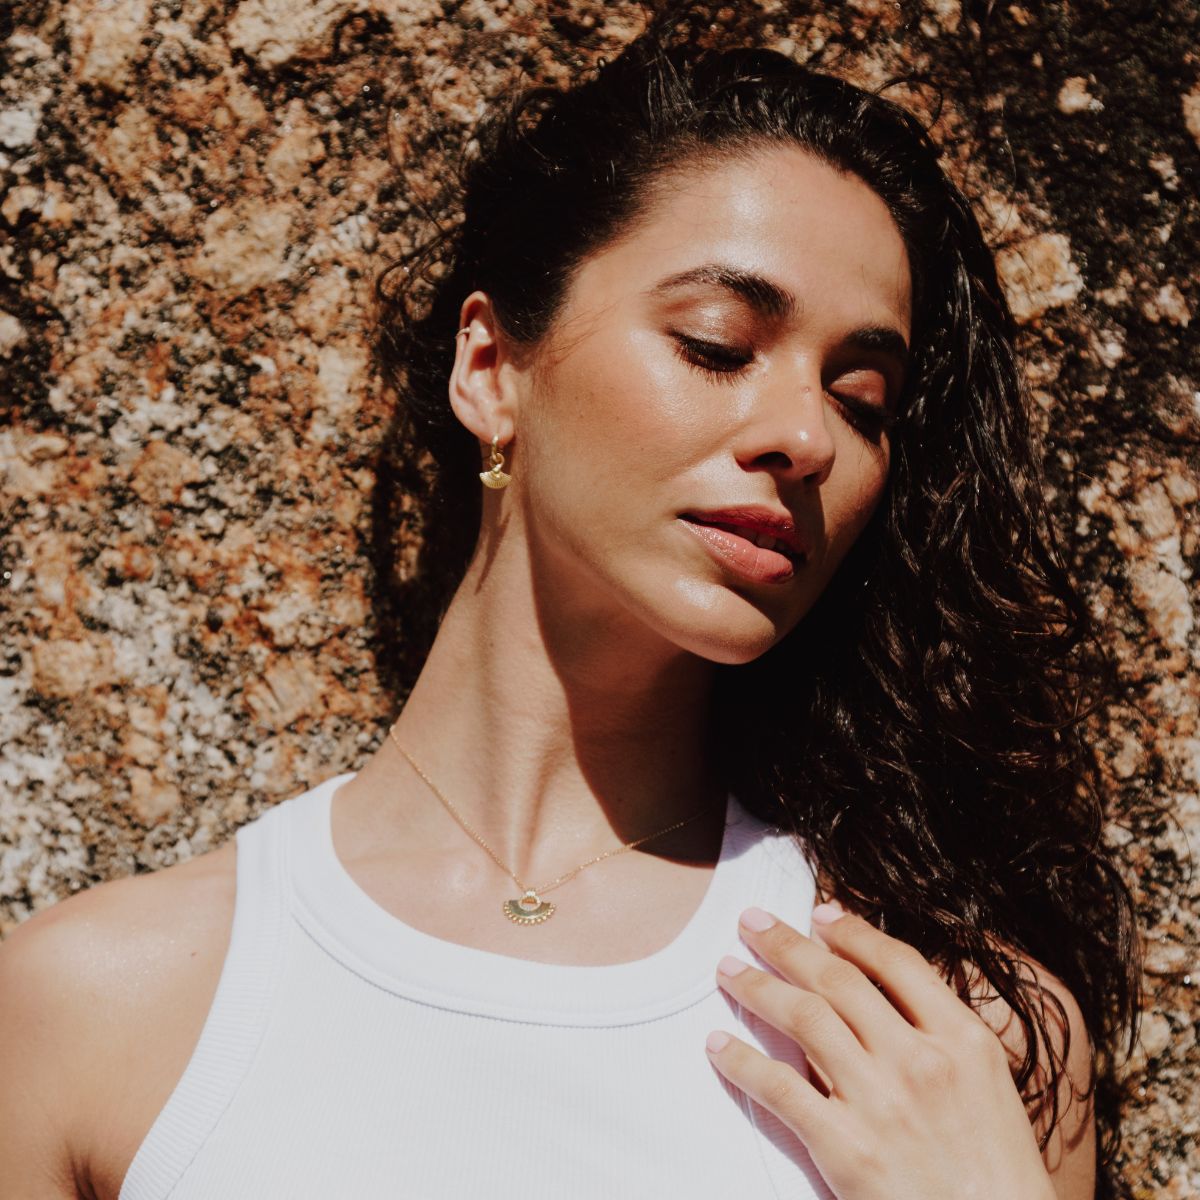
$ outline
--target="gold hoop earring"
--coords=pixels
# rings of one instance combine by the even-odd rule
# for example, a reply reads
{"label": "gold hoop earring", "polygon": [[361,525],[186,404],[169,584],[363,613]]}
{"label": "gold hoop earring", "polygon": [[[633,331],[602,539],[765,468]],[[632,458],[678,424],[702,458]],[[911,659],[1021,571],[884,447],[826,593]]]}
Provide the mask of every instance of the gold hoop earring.
{"label": "gold hoop earring", "polygon": [[494,435],[492,440],[489,458],[489,469],[480,473],[479,477],[485,486],[492,489],[502,489],[508,486],[511,480],[511,475],[504,473],[502,469],[505,461],[504,456],[498,445],[498,435]]}

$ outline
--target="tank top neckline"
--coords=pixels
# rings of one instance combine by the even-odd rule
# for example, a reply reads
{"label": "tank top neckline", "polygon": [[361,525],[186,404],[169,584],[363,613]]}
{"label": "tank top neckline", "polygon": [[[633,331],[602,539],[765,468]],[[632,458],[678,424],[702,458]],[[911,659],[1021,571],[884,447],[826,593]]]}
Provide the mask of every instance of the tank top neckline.
{"label": "tank top neckline", "polygon": [[748,852],[763,838],[783,835],[745,810],[731,793],[727,800],[726,821],[720,854],[699,905],[672,941],[651,955],[622,963],[602,965],[564,965],[527,960],[442,939],[413,927],[378,904],[354,879],[336,854],[331,827],[332,798],[339,787],[355,776],[349,773],[331,778],[288,803],[287,857],[294,914],[305,931],[342,965],[388,991],[443,1008],[506,1019],[545,1024],[609,1026],[652,1020],[690,1006],[715,991],[715,967],[722,955],[738,949],[737,914],[759,900],[763,874],[760,857]]}

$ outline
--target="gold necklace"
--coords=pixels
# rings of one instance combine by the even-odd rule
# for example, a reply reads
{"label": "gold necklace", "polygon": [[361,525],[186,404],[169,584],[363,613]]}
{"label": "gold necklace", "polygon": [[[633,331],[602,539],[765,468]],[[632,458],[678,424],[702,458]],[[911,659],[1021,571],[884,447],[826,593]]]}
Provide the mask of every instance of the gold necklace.
{"label": "gold necklace", "polygon": [[499,858],[486,842],[469,824],[453,804],[445,797],[398,740],[394,726],[389,729],[388,736],[409,764],[464,830],[515,883],[522,892],[521,898],[504,900],[502,907],[503,915],[518,925],[535,925],[546,921],[556,911],[556,905],[541,898],[545,893],[568,881],[587,867],[613,856],[633,849],[646,842],[682,827],[711,811],[724,801],[707,806],[695,814],[656,832],[605,852],[583,863],[540,888],[530,888],[507,866]]}

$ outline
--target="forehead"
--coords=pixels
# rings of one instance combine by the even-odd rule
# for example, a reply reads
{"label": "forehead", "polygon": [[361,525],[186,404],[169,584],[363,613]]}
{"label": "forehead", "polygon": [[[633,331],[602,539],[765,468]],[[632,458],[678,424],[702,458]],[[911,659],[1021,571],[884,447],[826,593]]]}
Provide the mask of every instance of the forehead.
{"label": "forehead", "polygon": [[668,172],[655,183],[647,208],[625,236],[583,262],[574,282],[573,299],[587,306],[589,294],[599,305],[653,287],[657,281],[709,260],[772,279],[797,297],[799,315],[841,323],[889,323],[908,331],[911,320],[911,284],[908,257],[901,234],[882,199],[858,177],[839,171],[797,147],[769,147],[738,155],[724,155]]}

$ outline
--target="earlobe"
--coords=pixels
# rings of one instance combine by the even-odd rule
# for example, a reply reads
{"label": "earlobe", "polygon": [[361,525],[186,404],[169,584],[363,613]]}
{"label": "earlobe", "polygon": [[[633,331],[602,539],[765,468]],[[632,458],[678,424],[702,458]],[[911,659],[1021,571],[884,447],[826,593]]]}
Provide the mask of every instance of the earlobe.
{"label": "earlobe", "polygon": [[468,296],[461,309],[459,330],[455,337],[456,356],[449,382],[449,400],[456,417],[486,447],[496,438],[502,446],[512,439],[515,426],[515,398],[507,378],[505,344],[497,324],[490,300],[485,293],[477,291]]}

